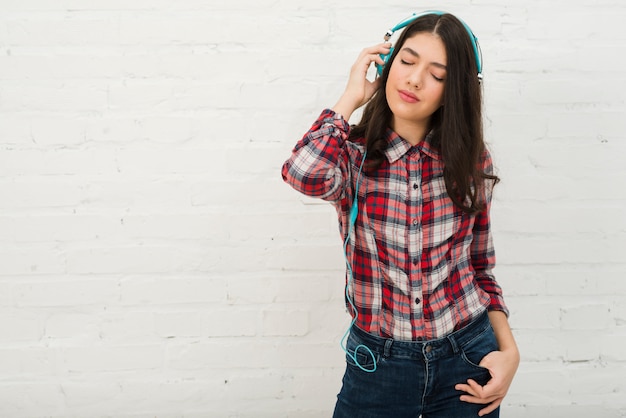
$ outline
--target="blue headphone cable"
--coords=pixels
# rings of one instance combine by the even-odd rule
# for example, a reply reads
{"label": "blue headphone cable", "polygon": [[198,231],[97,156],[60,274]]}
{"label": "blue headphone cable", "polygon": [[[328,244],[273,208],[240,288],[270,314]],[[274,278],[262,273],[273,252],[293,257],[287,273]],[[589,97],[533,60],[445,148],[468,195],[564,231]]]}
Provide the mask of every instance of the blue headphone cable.
{"label": "blue headphone cable", "polygon": [[[349,327],[344,334],[340,343],[343,350],[346,354],[362,371],[370,373],[375,372],[377,368],[377,364],[376,357],[370,348],[362,344],[355,347],[354,352],[349,351],[345,343],[351,330],[358,318],[358,312],[354,303],[350,295],[350,290],[353,280],[353,272],[350,260],[348,259],[347,248],[350,237],[354,229],[356,220],[358,215],[358,194],[362,170],[367,153],[366,150],[363,155],[361,164],[358,171],[353,202],[350,210],[348,231],[343,246],[344,257],[348,275],[345,288],[345,297],[354,315]],[[372,358],[373,364],[371,368],[364,367],[359,361],[357,355],[359,350],[363,351]]]}

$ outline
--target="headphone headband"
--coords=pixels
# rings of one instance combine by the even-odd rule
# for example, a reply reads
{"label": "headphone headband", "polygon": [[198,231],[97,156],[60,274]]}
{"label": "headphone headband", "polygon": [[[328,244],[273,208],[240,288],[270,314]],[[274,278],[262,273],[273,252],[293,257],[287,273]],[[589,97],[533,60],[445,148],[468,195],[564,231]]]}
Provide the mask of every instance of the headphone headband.
{"label": "headphone headband", "polygon": [[[415,13],[400,22],[386,32],[383,39],[387,42],[396,31],[402,29],[421,17],[426,15],[433,14],[440,16],[448,13],[447,12],[431,10],[433,11],[427,11],[420,13]],[[458,20],[462,23],[468,34],[473,48],[478,72],[479,81],[482,80],[482,61],[481,52],[477,37],[474,34],[470,28],[464,21],[457,17]],[[384,67],[391,56],[394,48],[391,48],[390,52],[381,56],[384,62],[384,65],[377,64],[378,75],[382,75]]]}

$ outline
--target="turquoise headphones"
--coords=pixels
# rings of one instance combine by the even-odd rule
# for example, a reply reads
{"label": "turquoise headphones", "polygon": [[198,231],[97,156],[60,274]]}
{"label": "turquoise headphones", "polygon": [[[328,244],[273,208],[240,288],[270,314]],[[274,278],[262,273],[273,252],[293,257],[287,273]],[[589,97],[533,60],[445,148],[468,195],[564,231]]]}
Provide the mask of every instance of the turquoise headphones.
{"label": "turquoise headphones", "polygon": [[[421,13],[414,13],[409,17],[400,22],[386,32],[383,40],[388,41],[395,32],[407,26],[419,18],[426,15],[432,14],[441,16],[448,13],[441,11],[426,11]],[[482,79],[482,61],[480,48],[478,43],[478,39],[467,24],[463,20],[459,19],[465,28],[470,38],[473,47],[478,73],[479,82]],[[381,54],[381,58],[383,59],[384,65],[376,64],[378,75],[382,75],[384,67],[390,58],[393,52],[393,48],[391,48],[388,54]]]}

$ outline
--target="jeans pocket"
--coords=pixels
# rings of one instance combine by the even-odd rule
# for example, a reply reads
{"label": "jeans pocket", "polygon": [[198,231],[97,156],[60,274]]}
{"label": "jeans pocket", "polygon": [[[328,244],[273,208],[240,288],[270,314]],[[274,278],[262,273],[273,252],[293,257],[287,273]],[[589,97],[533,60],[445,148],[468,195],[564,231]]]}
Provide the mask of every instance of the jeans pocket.
{"label": "jeans pocket", "polygon": [[347,340],[346,351],[346,361],[348,365],[356,368],[368,370],[373,370],[379,359],[379,355],[368,347],[358,338],[351,333]]}
{"label": "jeans pocket", "polygon": [[484,367],[479,365],[484,357],[491,352],[499,350],[498,349],[497,341],[492,327],[489,326],[477,336],[462,346],[460,348],[460,355],[463,361],[468,365],[474,368],[482,370],[486,370]]}

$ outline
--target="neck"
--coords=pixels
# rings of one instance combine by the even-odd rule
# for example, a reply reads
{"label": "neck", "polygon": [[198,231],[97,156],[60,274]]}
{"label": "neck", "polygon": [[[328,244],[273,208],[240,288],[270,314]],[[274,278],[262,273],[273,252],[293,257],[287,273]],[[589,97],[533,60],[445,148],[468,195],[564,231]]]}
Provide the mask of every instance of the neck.
{"label": "neck", "polygon": [[391,128],[401,137],[414,146],[421,142],[425,138],[429,131],[429,119],[424,121],[406,121],[393,118],[391,124]]}

